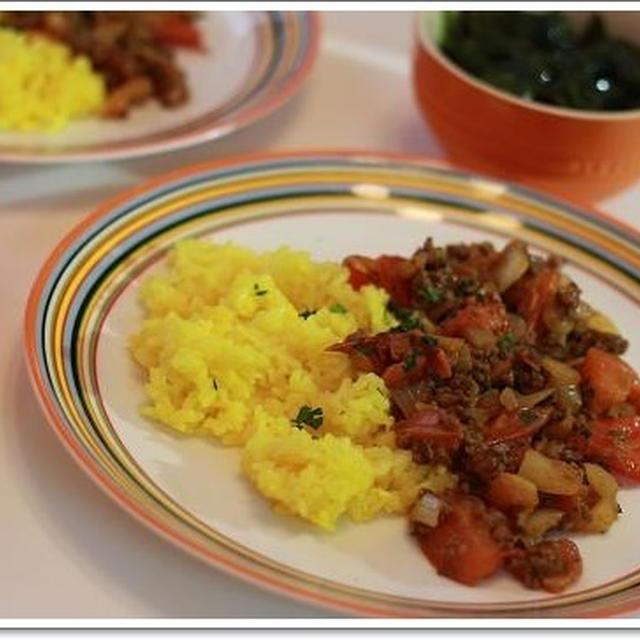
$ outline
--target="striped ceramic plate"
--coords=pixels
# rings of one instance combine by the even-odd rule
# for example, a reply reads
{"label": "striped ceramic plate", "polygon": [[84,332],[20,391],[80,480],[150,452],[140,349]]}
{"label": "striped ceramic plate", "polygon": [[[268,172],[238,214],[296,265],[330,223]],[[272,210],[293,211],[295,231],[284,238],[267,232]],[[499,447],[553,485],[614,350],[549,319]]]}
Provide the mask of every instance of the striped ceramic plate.
{"label": "striped ceramic plate", "polygon": [[541,251],[553,251],[568,259],[567,269],[590,300],[611,314],[632,345],[627,357],[636,368],[640,365],[640,340],[635,340],[640,288],[640,234],[604,216],[580,210],[527,190],[407,158],[350,154],[263,156],[190,168],[155,180],[106,204],[71,232],[61,243],[43,267],[33,287],[26,312],[26,350],[35,390],[55,431],[79,464],[114,500],[148,526],[182,548],[232,574],[287,595],[356,614],[382,616],[603,616],[631,610],[640,604],[640,489],[626,488],[620,492],[623,514],[607,535],[578,538],[586,565],[583,577],[571,590],[558,596],[526,590],[504,575],[476,588],[465,587],[435,575],[408,536],[403,518],[390,518],[359,525],[344,525],[335,534],[317,534],[299,521],[273,513],[239,476],[237,452],[203,440],[179,438],[141,418],[138,409],[144,398],[140,374],[128,357],[125,340],[142,319],[136,295],[141,277],[162,267],[162,258],[170,244],[185,236],[203,236],[259,249],[272,248],[283,243],[309,250],[316,258],[337,260],[349,253],[410,253],[429,235],[439,242],[489,240],[500,244],[512,237],[522,238]]}
{"label": "striped ceramic plate", "polygon": [[154,101],[133,109],[124,120],[91,119],[74,122],[59,134],[0,132],[0,161],[30,163],[66,162],[123,158],[168,151],[219,138],[249,124],[275,110],[295,93],[309,73],[317,55],[320,27],[318,14],[301,12],[229,12],[204,12],[197,22],[203,38],[204,52],[181,50],[176,54],[179,65],[185,71],[190,92],[190,100],[178,109],[165,109]]}

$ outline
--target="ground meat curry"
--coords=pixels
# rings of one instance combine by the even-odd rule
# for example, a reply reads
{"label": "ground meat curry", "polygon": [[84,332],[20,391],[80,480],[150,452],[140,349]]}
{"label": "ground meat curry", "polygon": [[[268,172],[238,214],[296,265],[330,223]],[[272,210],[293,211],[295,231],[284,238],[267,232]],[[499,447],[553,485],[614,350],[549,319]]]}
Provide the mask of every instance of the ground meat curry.
{"label": "ground meat curry", "polygon": [[397,445],[411,451],[417,462],[444,464],[459,476],[458,488],[444,495],[422,494],[410,514],[411,532],[433,566],[441,574],[470,586],[504,568],[527,587],[560,593],[582,575],[582,561],[576,544],[561,535],[565,532],[605,533],[618,516],[616,475],[640,482],[640,381],[621,357],[628,345],[608,319],[583,302],[577,285],[562,273],[560,259],[535,257],[524,243],[515,240],[499,251],[488,243],[435,246],[430,238],[411,258],[349,256],[345,261],[354,289],[373,283],[390,293],[390,309],[399,320],[399,327],[373,336],[354,334],[332,349],[349,354],[357,369],[381,375],[391,394]]}
{"label": "ground meat curry", "polygon": [[176,48],[200,49],[202,45],[195,21],[196,14],[188,12],[124,11],[39,11],[11,12],[0,12],[0,24],[18,30],[42,35],[65,44],[74,54],[86,56],[91,62],[93,69],[104,78],[108,96],[100,114],[108,118],[120,118],[126,116],[132,107],[152,99],[169,108],[178,107],[187,102],[189,93],[184,73],[177,63],[174,53]]}

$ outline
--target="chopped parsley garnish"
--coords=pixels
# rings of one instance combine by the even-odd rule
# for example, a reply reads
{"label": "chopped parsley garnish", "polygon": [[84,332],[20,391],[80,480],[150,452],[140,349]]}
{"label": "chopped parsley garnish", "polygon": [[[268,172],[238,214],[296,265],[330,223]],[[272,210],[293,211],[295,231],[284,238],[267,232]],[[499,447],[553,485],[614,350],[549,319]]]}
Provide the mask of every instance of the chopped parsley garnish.
{"label": "chopped parsley garnish", "polygon": [[334,303],[328,308],[331,313],[336,313],[343,314],[347,313],[347,309],[342,305],[339,303]]}
{"label": "chopped parsley garnish", "polygon": [[498,340],[497,345],[500,349],[506,350],[514,346],[517,340],[513,333],[507,332]]}
{"label": "chopped parsley garnish", "polygon": [[299,429],[302,429],[305,425],[315,429],[319,428],[323,422],[323,411],[321,407],[312,408],[304,404],[299,410],[297,416],[290,421]]}
{"label": "chopped parsley garnish", "polygon": [[420,327],[420,323],[418,319],[412,316],[407,316],[409,317],[403,318],[400,322],[400,326],[401,330],[405,331],[409,331]]}
{"label": "chopped parsley garnish", "polygon": [[456,287],[455,292],[456,297],[465,297],[471,295],[474,291],[476,289],[477,285],[473,280],[468,278],[464,278],[459,280]]}
{"label": "chopped parsley garnish", "polygon": [[317,310],[304,310],[300,312],[297,315],[305,320],[316,313],[317,313]]}
{"label": "chopped parsley garnish", "polygon": [[428,285],[423,285],[418,291],[418,295],[429,302],[436,303],[442,301],[446,296],[445,292],[435,287]]}
{"label": "chopped parsley garnish", "polygon": [[409,331],[420,327],[420,320],[414,316],[411,310],[396,306],[392,303],[387,304],[387,309],[399,322],[398,330],[403,331]]}
{"label": "chopped parsley garnish", "polygon": [[438,340],[433,336],[429,335],[425,335],[421,337],[421,341],[425,344],[429,346],[434,347],[438,346]]}
{"label": "chopped parsley garnish", "polygon": [[354,347],[355,350],[360,353],[367,356],[373,355],[374,351],[374,349],[371,345],[365,344],[356,344]]}
{"label": "chopped parsley garnish", "polygon": [[213,378],[212,381],[212,385],[215,390],[217,390],[219,389],[218,384],[215,378]]}
{"label": "chopped parsley garnish", "polygon": [[404,371],[409,371],[415,367],[417,358],[418,352],[414,350],[404,359],[403,363],[403,367]]}
{"label": "chopped parsley garnish", "polygon": [[261,289],[258,283],[254,283],[253,287],[255,295],[260,296],[266,295],[268,291],[265,289]]}

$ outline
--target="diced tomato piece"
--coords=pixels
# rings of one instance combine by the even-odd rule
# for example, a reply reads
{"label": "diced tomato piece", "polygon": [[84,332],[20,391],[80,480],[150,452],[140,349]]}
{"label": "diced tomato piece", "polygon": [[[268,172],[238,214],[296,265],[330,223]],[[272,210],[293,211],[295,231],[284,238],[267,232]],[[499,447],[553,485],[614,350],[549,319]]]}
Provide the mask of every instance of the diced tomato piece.
{"label": "diced tomato piece", "polygon": [[450,378],[453,374],[451,363],[444,350],[440,348],[430,349],[426,356],[430,361],[430,369],[441,378],[445,379]]}
{"label": "diced tomato piece", "polygon": [[473,500],[465,497],[459,497],[442,512],[437,526],[421,532],[418,537],[421,549],[439,574],[446,576],[467,585],[473,585],[493,574],[502,566],[504,559],[503,550],[491,535],[489,528]]}
{"label": "diced tomato piece", "polygon": [[630,391],[627,397],[626,401],[634,407],[636,411],[640,412],[640,382],[637,378],[633,383]]}
{"label": "diced tomato piece", "polygon": [[154,28],[154,35],[162,43],[172,46],[198,49],[202,46],[200,34],[193,22],[185,16],[177,14],[171,14],[157,24]]}
{"label": "diced tomato piece", "polygon": [[427,352],[413,351],[400,362],[396,362],[387,367],[382,376],[388,389],[396,389],[403,385],[409,384],[433,377],[434,375],[444,379],[451,377],[452,373],[451,365],[443,349],[427,347]]}
{"label": "diced tomato piece", "polygon": [[547,307],[553,303],[560,279],[558,268],[547,266],[534,275],[528,275],[520,279],[504,297],[515,305],[517,313],[525,318],[529,329],[538,330],[543,313]]}
{"label": "diced tomato piece", "polygon": [[448,453],[456,452],[462,442],[463,434],[462,428],[456,417],[437,407],[430,407],[416,411],[405,420],[396,422],[395,429],[398,446],[408,449],[421,448],[423,445],[442,449]]}
{"label": "diced tomato piece", "polygon": [[339,351],[350,356],[354,365],[360,371],[370,371],[382,376],[389,389],[421,380],[435,375],[444,379],[452,376],[451,362],[443,349],[424,342],[424,334],[419,331],[409,331],[403,332],[389,331],[374,336],[352,335],[342,342],[330,347],[330,351]]}
{"label": "diced tomato piece", "polygon": [[403,307],[411,306],[412,297],[411,292],[413,276],[416,272],[416,268],[412,261],[403,257],[382,255],[374,259],[362,256],[354,255],[346,258],[343,262],[350,272],[349,282],[356,291],[366,284],[373,284],[386,290],[392,301]]}
{"label": "diced tomato piece", "polygon": [[378,261],[379,285],[389,293],[391,299],[400,306],[406,307],[411,305],[412,297],[411,289],[413,277],[415,274],[415,267],[411,261],[404,258],[393,256],[381,256]]}
{"label": "diced tomato piece", "polygon": [[498,302],[483,303],[471,303],[462,308],[444,322],[441,326],[442,331],[445,335],[455,337],[466,337],[469,330],[477,330],[477,329],[489,331],[497,335],[504,332],[508,329],[508,320],[504,306]]}
{"label": "diced tomato piece", "polygon": [[588,457],[602,464],[611,471],[640,482],[640,416],[636,415],[617,418],[604,418],[591,421],[589,425],[590,435],[587,442],[586,453]]}
{"label": "diced tomato piece", "polygon": [[547,423],[551,416],[552,412],[552,408],[544,407],[546,408],[529,410],[530,420],[524,421],[522,412],[503,412],[486,428],[484,434],[486,443],[492,445],[517,439],[533,435]]}
{"label": "diced tomato piece", "polygon": [[374,280],[376,276],[375,271],[374,260],[363,256],[354,255],[344,259],[343,264],[349,271],[349,283],[356,291],[368,284],[374,284]]}
{"label": "diced tomato piece", "polygon": [[393,390],[411,383],[412,381],[420,379],[424,368],[424,361],[419,361],[416,357],[416,362],[411,372],[407,371],[403,363],[395,363],[386,368],[382,376],[386,386],[388,389]]}
{"label": "diced tomato piece", "polygon": [[413,333],[413,332],[408,331],[406,332],[388,333],[388,347],[391,358],[396,362],[402,360],[411,354],[414,350],[415,339]]}
{"label": "diced tomato piece", "polygon": [[632,369],[617,356],[593,347],[587,351],[581,369],[582,378],[588,385],[593,393],[589,403],[589,408],[596,414],[601,414],[616,405],[625,401],[629,395],[636,378],[635,374]]}

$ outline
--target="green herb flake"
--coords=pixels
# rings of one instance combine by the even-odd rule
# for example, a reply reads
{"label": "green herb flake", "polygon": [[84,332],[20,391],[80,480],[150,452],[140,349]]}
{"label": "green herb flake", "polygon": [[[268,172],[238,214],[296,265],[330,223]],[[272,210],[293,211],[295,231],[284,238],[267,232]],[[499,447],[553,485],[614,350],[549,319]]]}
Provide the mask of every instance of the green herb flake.
{"label": "green herb flake", "polygon": [[321,407],[312,408],[307,405],[303,405],[295,418],[291,420],[292,424],[299,429],[302,429],[305,425],[317,430],[323,424],[323,411]]}
{"label": "green herb flake", "polygon": [[317,310],[304,310],[300,312],[299,311],[298,316],[305,320],[316,313],[317,313]]}
{"label": "green herb flake", "polygon": [[396,331],[408,331],[419,328],[421,324],[418,318],[415,317],[410,309],[403,308],[395,305],[392,301],[387,304],[387,311],[399,322],[398,326],[392,329]]}
{"label": "green herb flake", "polygon": [[404,359],[403,364],[403,368],[406,373],[414,368],[415,369],[418,352],[414,350]]}
{"label": "green herb flake", "polygon": [[404,331],[410,331],[416,329],[420,327],[420,323],[418,319],[414,317],[408,317],[402,320],[400,324],[400,328]]}
{"label": "green herb flake", "polygon": [[254,283],[253,288],[255,295],[259,296],[263,296],[267,294],[269,292],[265,289],[261,289],[259,284],[258,283]]}
{"label": "green herb flake", "polygon": [[418,295],[429,302],[435,303],[440,302],[445,299],[446,293],[438,288],[428,285],[423,285],[418,291]]}
{"label": "green herb flake", "polygon": [[424,335],[421,337],[421,341],[428,346],[433,347],[437,347],[439,343],[436,337],[429,335]]}
{"label": "green herb flake", "polygon": [[513,333],[507,332],[498,340],[497,345],[501,350],[507,350],[513,347],[517,341]]}
{"label": "green herb flake", "polygon": [[217,391],[219,389],[217,381],[215,378],[212,378],[212,384],[213,388]]}
{"label": "green herb flake", "polygon": [[347,313],[347,309],[342,305],[339,303],[335,303],[328,307],[328,310],[332,313],[344,314]]}

